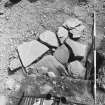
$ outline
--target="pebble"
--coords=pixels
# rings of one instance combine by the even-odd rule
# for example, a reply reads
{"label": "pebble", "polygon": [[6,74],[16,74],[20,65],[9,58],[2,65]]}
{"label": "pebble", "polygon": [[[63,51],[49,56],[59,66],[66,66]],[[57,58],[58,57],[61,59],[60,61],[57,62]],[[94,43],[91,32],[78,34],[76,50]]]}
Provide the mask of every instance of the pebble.
{"label": "pebble", "polygon": [[34,40],[30,42],[25,42],[17,47],[19,54],[21,60],[25,68],[26,67],[28,66],[40,57],[46,52],[50,49],[49,48],[43,44],[42,44],[36,40]]}
{"label": "pebble", "polygon": [[40,90],[41,94],[48,94],[52,89],[52,87],[47,84],[43,85],[41,88],[40,86]]}
{"label": "pebble", "polygon": [[55,33],[49,30],[46,30],[46,31],[41,34],[40,33],[39,39],[44,42],[50,45],[51,46],[58,47],[59,46],[58,41],[58,40]]}

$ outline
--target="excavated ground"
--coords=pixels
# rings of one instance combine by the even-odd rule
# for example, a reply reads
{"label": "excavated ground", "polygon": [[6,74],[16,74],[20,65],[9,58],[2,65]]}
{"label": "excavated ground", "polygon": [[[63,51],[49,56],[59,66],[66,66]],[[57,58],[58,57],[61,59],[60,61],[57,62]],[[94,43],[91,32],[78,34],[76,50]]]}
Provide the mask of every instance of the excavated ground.
{"label": "excavated ground", "polygon": [[[70,17],[76,17],[84,22],[84,25],[85,23],[87,27],[85,31],[85,35],[82,35],[81,39],[86,42],[90,43],[91,41],[91,37],[93,21],[92,17],[93,7],[93,1],[89,1],[89,3],[87,4],[78,2],[78,0],[28,0],[23,0],[10,8],[5,8],[4,5],[7,0],[2,0],[0,3],[0,49],[0,93],[6,95],[6,96],[10,96],[11,92],[7,90],[6,91],[5,83],[8,78],[13,78],[21,82],[21,81],[24,77],[22,73],[21,72],[17,72],[17,73],[11,76],[9,76],[7,70],[9,63],[9,59],[15,56],[17,56],[15,52],[15,47],[25,41],[36,39],[37,36],[41,33],[48,29],[55,31],[57,30],[57,27],[61,26],[66,19]],[[97,33],[98,31],[99,35],[97,35],[97,49],[100,44],[100,40],[102,40],[104,35],[104,26],[105,28],[104,20],[104,12],[103,1],[99,1],[97,10],[100,10],[96,13],[98,14],[97,23]],[[15,105],[14,102],[13,104],[10,97],[10,101],[11,105]],[[101,10],[103,13],[100,13]],[[32,1],[34,2],[29,2]],[[99,104],[102,105],[104,104]]]}

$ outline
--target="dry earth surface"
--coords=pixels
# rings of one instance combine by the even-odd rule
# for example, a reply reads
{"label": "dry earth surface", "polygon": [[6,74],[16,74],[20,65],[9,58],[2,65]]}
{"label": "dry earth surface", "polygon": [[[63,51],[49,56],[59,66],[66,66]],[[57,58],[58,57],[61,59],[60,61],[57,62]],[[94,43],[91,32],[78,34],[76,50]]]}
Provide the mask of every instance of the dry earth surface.
{"label": "dry earth surface", "polygon": [[[76,17],[81,20],[83,21],[87,28],[81,37],[81,40],[90,43],[91,41],[91,37],[93,21],[91,14],[93,11],[93,1],[89,1],[89,3],[85,5],[84,3],[79,3],[78,0],[33,0],[31,1],[35,1],[31,3],[30,0],[23,0],[10,8],[5,8],[4,5],[7,0],[1,0],[0,5],[0,13],[2,13],[4,14],[0,15],[0,93],[2,94],[10,97],[11,92],[12,91],[7,90],[5,84],[5,83],[8,79],[9,78],[13,78],[20,82],[24,77],[24,76],[21,71],[18,72],[13,75],[9,76],[7,70],[9,63],[9,59],[13,59],[12,58],[17,56],[15,51],[15,47],[23,42],[31,40],[36,39],[39,34],[43,32],[47,29],[49,29],[55,32],[57,29],[57,27],[61,26],[64,22],[64,21],[70,17]],[[104,0],[96,0],[98,1],[97,12],[97,33],[99,33],[99,35],[97,35],[97,48],[98,48],[100,44],[100,40],[102,40],[104,35],[104,26],[105,28],[104,19],[105,16],[104,11]],[[9,98],[10,102],[10,105],[16,105],[12,102],[11,98]],[[104,105],[102,104],[100,103],[100,105]]]}

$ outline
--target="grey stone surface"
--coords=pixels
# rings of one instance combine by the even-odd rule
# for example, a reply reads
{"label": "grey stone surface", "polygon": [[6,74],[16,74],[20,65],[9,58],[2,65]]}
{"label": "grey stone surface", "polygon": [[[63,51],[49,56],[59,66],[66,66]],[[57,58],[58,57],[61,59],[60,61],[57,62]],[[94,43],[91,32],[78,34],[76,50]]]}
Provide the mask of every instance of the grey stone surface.
{"label": "grey stone surface", "polygon": [[32,40],[34,41],[23,43],[22,45],[18,46],[18,49],[17,47],[19,54],[20,58],[25,68],[26,67],[28,66],[39,58],[50,49],[46,46],[35,40]]}
{"label": "grey stone surface", "polygon": [[82,63],[78,61],[74,61],[72,62],[68,65],[68,69],[71,75],[75,78],[80,78],[84,79],[86,73],[86,69],[82,64]]}
{"label": "grey stone surface", "polygon": [[20,66],[21,68],[21,64],[19,59],[17,58],[15,58],[11,60],[9,64],[9,67],[11,70],[12,71],[19,68]]}
{"label": "grey stone surface", "polygon": [[67,30],[63,27],[58,27],[57,34],[57,35],[60,40],[62,44],[64,41],[68,36],[68,30]]}
{"label": "grey stone surface", "polygon": [[46,30],[46,31],[40,34],[39,37],[40,40],[50,45],[51,46],[58,47],[59,46],[57,38],[55,33],[49,30]]}
{"label": "grey stone surface", "polygon": [[54,57],[62,64],[64,65],[67,64],[70,56],[70,51],[69,50],[65,45],[61,45],[54,53]]}
{"label": "grey stone surface", "polygon": [[[91,31],[92,19],[91,15],[82,13],[83,14],[78,14],[78,12],[73,12],[78,10],[74,8],[79,4],[77,0],[51,0],[53,1],[47,0],[39,0],[35,2],[31,3],[27,0],[23,0],[19,3],[15,5],[11,8],[4,8],[4,4],[9,0],[2,0],[0,3],[0,12],[4,13],[2,14],[4,15],[0,15],[0,93],[2,93],[8,95],[9,98],[10,96],[10,105],[16,105],[16,102],[19,100],[14,97],[18,96],[15,94],[12,96],[11,92],[7,92],[7,91],[4,84],[6,80],[9,76],[7,70],[8,65],[9,67],[9,59],[10,57],[15,55],[14,51],[15,47],[23,43],[24,42],[31,41],[34,39],[47,29],[47,30],[56,31],[57,27],[62,26],[65,20],[71,17],[75,17],[75,16],[80,19],[82,19],[83,22],[86,23],[86,28],[81,37],[81,38],[83,41],[84,42],[91,42]],[[82,5],[81,8],[82,8],[89,13],[91,13],[93,8],[93,0],[86,5]],[[19,72],[11,76],[17,80],[22,81],[24,76],[23,76],[21,72]],[[78,9],[79,13],[82,12],[83,12],[82,9]],[[101,17],[99,22],[103,23],[101,20],[103,19]],[[87,96],[87,94],[84,95]],[[88,101],[86,100],[85,100],[86,102]]]}

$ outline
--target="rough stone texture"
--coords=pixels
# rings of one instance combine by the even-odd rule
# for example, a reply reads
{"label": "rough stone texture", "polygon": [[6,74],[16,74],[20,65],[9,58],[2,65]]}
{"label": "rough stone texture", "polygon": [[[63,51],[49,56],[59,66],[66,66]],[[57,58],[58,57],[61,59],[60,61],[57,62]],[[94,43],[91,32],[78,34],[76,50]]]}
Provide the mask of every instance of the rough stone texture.
{"label": "rough stone texture", "polygon": [[10,105],[15,105],[17,101],[16,97],[14,97],[18,95],[11,94],[12,92],[5,89],[5,85],[4,84],[6,80],[10,77],[11,77],[20,82],[21,82],[22,79],[25,78],[20,69],[20,71],[19,71],[15,74],[11,76],[8,75],[7,68],[9,65],[9,58],[13,57],[17,57],[17,55],[15,51],[15,47],[20,44],[27,41],[30,41],[37,38],[38,35],[46,30],[51,30],[55,32],[57,28],[63,24],[65,20],[72,16],[72,17],[76,17],[80,19],[86,24],[86,28],[81,37],[81,40],[86,42],[89,43],[91,42],[91,30],[92,20],[91,13],[93,9],[92,4],[93,6],[93,1],[86,5],[79,6],[78,0],[38,0],[32,3],[31,3],[27,0],[23,0],[17,4],[10,8],[4,8],[4,5],[7,0],[2,0],[0,3],[0,13],[2,13],[4,14],[0,15],[0,93],[5,94],[3,95],[9,96],[10,101]]}
{"label": "rough stone texture", "polygon": [[33,63],[34,62],[43,55],[45,54],[43,53],[45,53],[50,49],[48,47],[41,43],[35,40],[33,41],[24,43],[18,46],[18,49],[17,47],[19,55],[24,67],[26,67]]}
{"label": "rough stone texture", "polygon": [[40,34],[39,37],[42,42],[44,42],[50,46],[54,47],[58,47],[59,46],[58,41],[58,40],[55,33],[49,30],[46,30],[46,31]]}
{"label": "rough stone texture", "polygon": [[69,72],[72,74],[70,75],[72,75],[76,78],[84,78],[85,77],[86,69],[82,64],[82,63],[78,61],[74,61],[72,62],[68,65]]}

